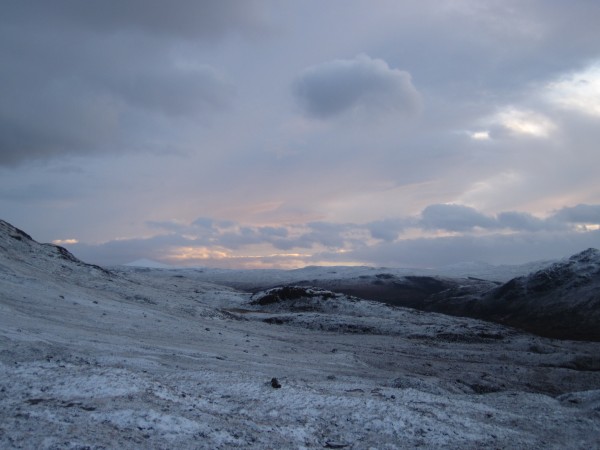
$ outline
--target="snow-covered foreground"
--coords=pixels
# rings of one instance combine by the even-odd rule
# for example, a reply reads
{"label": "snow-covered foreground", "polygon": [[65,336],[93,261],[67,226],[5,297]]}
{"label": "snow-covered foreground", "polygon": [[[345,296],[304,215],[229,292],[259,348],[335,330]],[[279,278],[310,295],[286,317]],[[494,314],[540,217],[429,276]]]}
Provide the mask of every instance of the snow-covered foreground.
{"label": "snow-covered foreground", "polygon": [[415,448],[597,448],[600,431],[600,343],[549,340],[525,334],[498,325],[397,308],[314,291],[314,297],[260,304],[258,297],[197,281],[192,272],[151,270],[111,274],[69,258],[54,247],[41,245],[7,228],[0,231],[0,448]]}

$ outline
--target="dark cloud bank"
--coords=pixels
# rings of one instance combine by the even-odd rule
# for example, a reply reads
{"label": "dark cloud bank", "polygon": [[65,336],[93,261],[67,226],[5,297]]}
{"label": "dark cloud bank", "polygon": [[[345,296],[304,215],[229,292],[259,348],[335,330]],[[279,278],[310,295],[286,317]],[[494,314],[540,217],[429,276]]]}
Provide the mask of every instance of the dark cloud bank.
{"label": "dark cloud bank", "polygon": [[176,123],[170,119],[191,118],[194,127],[201,125],[206,114],[212,114],[228,107],[236,90],[220,68],[207,65],[185,66],[174,55],[180,43],[190,41],[210,44],[233,33],[257,34],[263,26],[263,5],[254,1],[180,1],[168,4],[153,0],[104,1],[100,2],[63,1],[8,1],[0,6],[0,55],[5,62],[0,75],[0,165],[13,165],[36,159],[46,159],[66,154],[93,154],[155,149],[163,135],[176,132],[181,138],[187,130],[185,122]]}

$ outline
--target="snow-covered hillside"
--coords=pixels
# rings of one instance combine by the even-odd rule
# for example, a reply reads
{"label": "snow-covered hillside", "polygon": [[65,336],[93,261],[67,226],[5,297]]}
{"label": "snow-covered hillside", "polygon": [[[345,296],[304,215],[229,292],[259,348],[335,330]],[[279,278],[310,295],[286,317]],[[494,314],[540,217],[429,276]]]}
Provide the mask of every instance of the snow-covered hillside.
{"label": "snow-covered hillside", "polygon": [[484,299],[484,309],[490,317],[500,319],[506,323],[544,334],[559,337],[566,335],[573,338],[600,340],[600,251],[596,249],[588,249],[567,259],[557,262],[524,277],[516,278],[490,292]]}
{"label": "snow-covered hillside", "polygon": [[499,325],[388,306],[304,286],[290,292],[270,291],[251,295],[199,280],[191,270],[129,269],[120,272],[87,265],[56,246],[40,244],[7,223],[0,221],[0,448],[259,448],[564,448],[597,449],[600,432],[600,343],[546,340]]}
{"label": "snow-covered hillside", "polygon": [[503,284],[494,286],[475,280],[472,284],[459,282],[453,287],[438,292],[430,296],[422,302],[421,309],[488,320],[517,327],[544,336],[559,338],[600,341],[600,250],[588,249],[578,254],[550,264],[525,276],[515,278]]}

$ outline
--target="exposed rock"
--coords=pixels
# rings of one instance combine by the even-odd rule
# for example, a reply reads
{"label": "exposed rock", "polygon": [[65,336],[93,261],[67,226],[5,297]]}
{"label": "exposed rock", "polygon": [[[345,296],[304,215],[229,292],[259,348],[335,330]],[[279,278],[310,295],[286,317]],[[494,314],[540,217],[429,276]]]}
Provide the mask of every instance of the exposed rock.
{"label": "exposed rock", "polygon": [[296,286],[284,286],[271,289],[254,295],[251,304],[264,306],[276,303],[294,300],[318,298],[325,300],[335,297],[335,293],[319,289]]}
{"label": "exposed rock", "polygon": [[340,441],[327,441],[324,446],[325,448],[332,449],[340,449],[345,448],[351,446],[349,445],[351,444]]}

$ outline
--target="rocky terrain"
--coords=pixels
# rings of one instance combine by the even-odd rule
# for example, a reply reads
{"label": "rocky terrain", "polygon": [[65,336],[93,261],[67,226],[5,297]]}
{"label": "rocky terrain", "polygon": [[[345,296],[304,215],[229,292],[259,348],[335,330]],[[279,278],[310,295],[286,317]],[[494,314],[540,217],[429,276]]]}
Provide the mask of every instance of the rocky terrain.
{"label": "rocky terrain", "polygon": [[[499,324],[387,305],[328,289],[295,284],[249,294],[202,278],[202,271],[128,268],[102,268],[83,263],[61,247],[38,243],[25,233],[0,220],[0,448],[213,448],[462,448],[599,448],[600,402],[599,342],[547,339]],[[534,276],[516,279],[513,299],[535,291],[532,307],[555,288],[567,292],[588,285],[584,278],[558,270],[549,272],[553,289],[540,289]],[[574,274],[589,273],[594,278],[595,253],[590,251],[590,263],[583,254],[568,264]],[[514,292],[494,280],[482,298],[492,305]],[[317,279],[331,269],[311,268]],[[455,286],[426,295],[427,299]]]}

